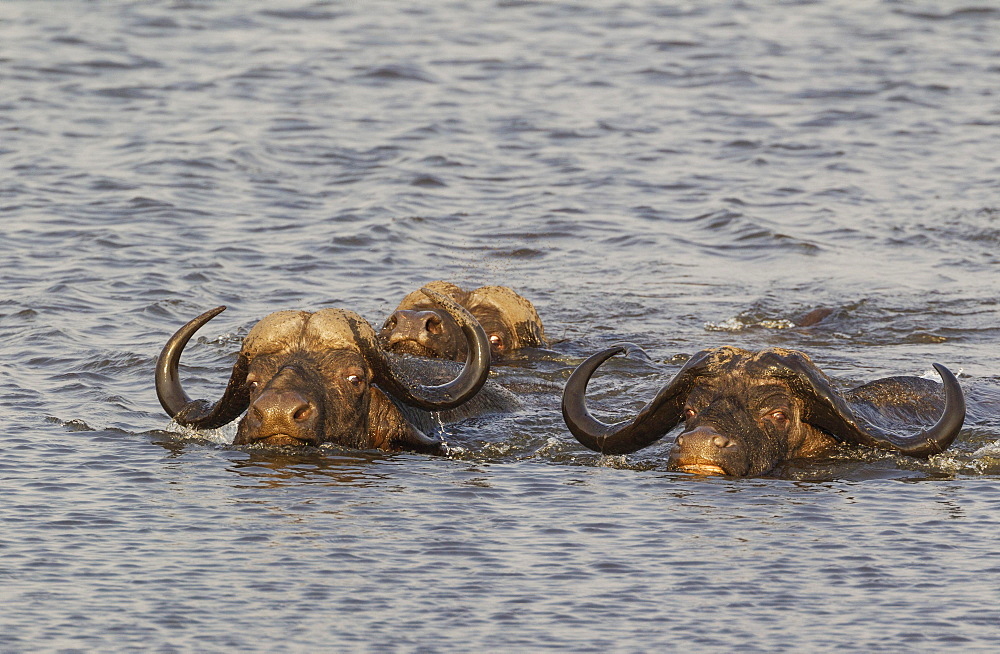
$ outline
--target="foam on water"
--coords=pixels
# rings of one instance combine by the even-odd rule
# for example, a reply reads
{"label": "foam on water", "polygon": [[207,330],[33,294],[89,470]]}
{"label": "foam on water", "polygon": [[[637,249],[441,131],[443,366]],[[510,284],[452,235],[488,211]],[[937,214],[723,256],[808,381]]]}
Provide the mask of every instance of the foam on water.
{"label": "foam on water", "polygon": [[705,322],[705,329],[709,331],[732,332],[740,332],[746,329],[754,327],[760,327],[766,329],[792,329],[797,325],[793,322],[785,319],[767,319],[748,322],[739,317],[733,317],[718,323],[712,322]]}

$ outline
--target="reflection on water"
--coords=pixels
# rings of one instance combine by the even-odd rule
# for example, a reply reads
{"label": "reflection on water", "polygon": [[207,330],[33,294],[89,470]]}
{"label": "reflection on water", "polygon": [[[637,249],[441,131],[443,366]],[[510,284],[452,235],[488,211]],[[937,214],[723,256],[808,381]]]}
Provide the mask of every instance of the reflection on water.
{"label": "reflection on water", "polygon": [[234,460],[228,470],[241,476],[253,480],[258,485],[269,488],[274,488],[301,483],[324,483],[362,486],[385,485],[392,479],[392,470],[385,467],[387,455],[372,452],[332,453],[325,448],[321,449],[307,448],[311,451],[299,452],[290,449],[286,451],[248,451],[245,459]]}

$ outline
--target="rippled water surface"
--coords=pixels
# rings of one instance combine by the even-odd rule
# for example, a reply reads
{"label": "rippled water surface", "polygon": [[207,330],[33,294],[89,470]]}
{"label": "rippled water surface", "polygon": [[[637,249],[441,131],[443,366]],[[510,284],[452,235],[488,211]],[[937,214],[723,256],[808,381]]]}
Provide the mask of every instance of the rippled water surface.
{"label": "rippled water surface", "polygon": [[[1000,11],[992,2],[592,2],[8,2],[0,5],[0,466],[4,497],[0,507],[0,651],[279,651],[994,651],[1000,636],[1000,159]],[[452,458],[325,449],[299,453],[231,448],[232,429],[185,435],[172,428],[152,392],[152,364],[165,339],[192,316],[221,303],[230,307],[187,348],[182,373],[191,394],[219,395],[242,337],[259,318],[277,309],[349,308],[378,325],[406,293],[434,279],[512,286],[535,302],[554,344],[497,373],[525,402],[519,412],[445,427]],[[937,361],[956,371],[970,398],[970,415],[953,449],[926,462],[848,450],[756,479],[702,478],[666,470],[667,442],[626,457],[600,457],[574,442],[557,412],[561,384],[583,356],[625,339],[641,344],[652,361],[613,360],[593,382],[589,403],[600,416],[624,417],[650,399],[688,353],[721,345],[803,349],[844,388],[892,374],[923,375]],[[795,319],[819,307],[833,312],[815,327],[795,328]]]}

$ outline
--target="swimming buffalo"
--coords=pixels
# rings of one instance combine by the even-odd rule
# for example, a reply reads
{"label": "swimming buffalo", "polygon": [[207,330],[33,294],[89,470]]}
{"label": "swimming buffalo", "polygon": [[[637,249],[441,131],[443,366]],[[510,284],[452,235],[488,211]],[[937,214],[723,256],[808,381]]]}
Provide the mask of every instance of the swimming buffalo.
{"label": "swimming buffalo", "polygon": [[[944,451],[954,440],[965,419],[965,399],[955,376],[941,364],[934,364],[943,384],[916,377],[893,377],[880,379],[840,394],[827,378],[802,352],[776,348],[753,352],[729,346],[695,353],[668,384],[633,418],[610,426],[594,418],[586,408],[585,393],[588,382],[599,366],[614,355],[642,352],[635,344],[621,344],[591,356],[572,373],[564,389],[562,408],[565,422],[577,440],[590,449],[607,454],[623,454],[636,451],[658,441],[680,423],[685,423],[669,455],[669,465],[678,470],[707,474],[746,476],[764,474],[786,460],[816,456],[838,442],[859,444],[921,458]],[[909,427],[923,427],[937,419],[936,423],[915,435],[899,435]]]}
{"label": "swimming buffalo", "polygon": [[[449,282],[437,281],[426,285],[431,289],[448,296],[468,310],[483,327],[489,340],[492,357],[495,362],[522,348],[546,346],[547,342],[541,321],[532,303],[509,288],[502,286],[484,286],[468,292]],[[384,347],[391,351],[459,361],[466,359],[467,346],[459,326],[448,313],[436,306],[422,293],[418,291],[406,296],[385,323],[379,336]]]}
{"label": "swimming buffalo", "polygon": [[440,377],[440,368],[428,365],[438,363],[391,355],[382,349],[370,324],[353,312],[337,309],[324,309],[316,312],[282,311],[268,315],[255,325],[244,339],[223,398],[212,404],[203,400],[191,401],[182,389],[178,376],[178,364],[183,348],[196,331],[226,308],[220,306],[190,321],[171,338],[161,352],[156,367],[156,391],[164,410],[179,424],[201,429],[217,428],[235,420],[245,411],[233,444],[314,445],[330,442],[350,447],[446,453],[445,443],[424,433],[431,423],[425,419],[423,429],[413,417],[453,409],[469,403],[486,381],[490,366],[489,342],[482,328],[469,313],[449,298],[427,289],[422,292],[439,304],[461,332],[467,353],[464,367],[447,361],[451,369],[460,368],[451,381],[434,385],[427,383],[429,377]]}

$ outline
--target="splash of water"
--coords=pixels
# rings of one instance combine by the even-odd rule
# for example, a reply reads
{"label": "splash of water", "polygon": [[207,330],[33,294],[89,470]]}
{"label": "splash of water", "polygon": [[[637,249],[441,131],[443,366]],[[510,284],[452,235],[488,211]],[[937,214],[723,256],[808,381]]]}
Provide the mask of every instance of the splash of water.
{"label": "splash of water", "polygon": [[733,317],[721,322],[707,322],[703,325],[706,331],[727,332],[740,332],[747,329],[755,327],[760,327],[765,329],[780,330],[795,328],[796,324],[790,320],[782,319],[766,319],[758,321],[749,321],[739,317]]}

